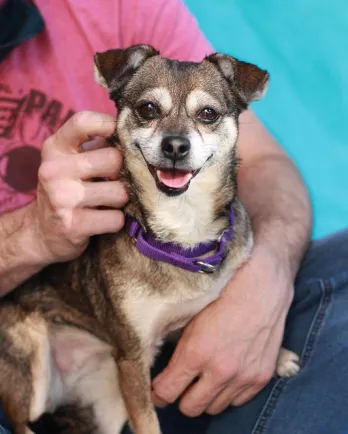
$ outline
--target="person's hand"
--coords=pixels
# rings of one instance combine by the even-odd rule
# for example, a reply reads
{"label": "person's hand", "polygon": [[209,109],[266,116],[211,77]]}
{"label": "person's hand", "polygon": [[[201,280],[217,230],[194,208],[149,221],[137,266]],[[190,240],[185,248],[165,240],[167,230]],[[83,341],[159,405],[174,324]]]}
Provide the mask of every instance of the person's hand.
{"label": "person's hand", "polygon": [[[40,254],[48,263],[66,261],[78,256],[86,248],[90,236],[98,234],[116,232],[124,226],[124,216],[120,208],[127,202],[127,193],[121,182],[117,180],[123,163],[122,155],[114,148],[107,146],[106,137],[111,136],[115,129],[116,121],[113,116],[91,112],[81,112],[74,115],[53,135],[43,143],[41,165],[39,169],[39,177],[36,200],[30,205],[31,220],[35,226]],[[101,178],[101,182],[92,182],[90,178]],[[95,209],[100,206],[106,207],[109,209]]]}
{"label": "person's hand", "polygon": [[293,295],[293,288],[291,279],[276,257],[265,249],[257,249],[248,263],[243,266],[222,293],[219,299],[209,305],[193,319],[186,328],[168,365],[153,381],[153,402],[160,407],[175,401],[181,396],[180,409],[186,416],[195,417],[204,412],[214,415],[222,411],[230,405],[239,406],[251,399],[268,383],[274,373],[277,358],[283,336],[285,320]]}

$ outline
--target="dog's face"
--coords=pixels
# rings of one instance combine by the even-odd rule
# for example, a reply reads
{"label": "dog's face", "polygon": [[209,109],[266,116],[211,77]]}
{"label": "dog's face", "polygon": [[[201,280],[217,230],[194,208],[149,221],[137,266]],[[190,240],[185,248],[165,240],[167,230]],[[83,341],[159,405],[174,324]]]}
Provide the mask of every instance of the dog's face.
{"label": "dog's face", "polygon": [[177,196],[186,192],[196,176],[212,165],[225,162],[237,140],[238,116],[252,100],[259,99],[265,91],[269,74],[253,65],[238,61],[230,56],[215,54],[204,59],[201,63],[183,62],[162,58],[156,50],[146,45],[131,47],[126,50],[112,50],[95,55],[96,77],[98,82],[107,88],[119,111],[118,128],[118,137],[127,154],[138,161],[154,180],[158,190],[168,196]]}

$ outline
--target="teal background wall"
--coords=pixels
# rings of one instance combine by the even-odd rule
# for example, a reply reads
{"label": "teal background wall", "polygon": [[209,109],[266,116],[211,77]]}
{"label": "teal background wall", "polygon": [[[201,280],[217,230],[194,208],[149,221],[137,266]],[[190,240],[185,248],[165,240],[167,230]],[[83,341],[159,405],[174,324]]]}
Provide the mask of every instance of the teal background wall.
{"label": "teal background wall", "polygon": [[265,99],[253,105],[253,109],[272,133],[294,160],[300,169],[310,190],[314,208],[314,238],[319,237],[348,226],[348,0],[240,0],[186,0],[186,4],[196,17],[202,30],[217,51],[222,51],[258,65],[269,70],[271,77],[270,87]]}

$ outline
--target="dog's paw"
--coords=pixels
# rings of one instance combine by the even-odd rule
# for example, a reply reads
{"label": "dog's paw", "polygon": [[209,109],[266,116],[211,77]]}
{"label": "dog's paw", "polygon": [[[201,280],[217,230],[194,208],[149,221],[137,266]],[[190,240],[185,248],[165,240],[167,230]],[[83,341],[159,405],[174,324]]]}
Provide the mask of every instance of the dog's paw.
{"label": "dog's paw", "polygon": [[300,359],[298,355],[293,352],[283,348],[281,348],[279,354],[277,362],[276,370],[276,374],[281,377],[290,377],[294,376],[298,374],[300,370]]}

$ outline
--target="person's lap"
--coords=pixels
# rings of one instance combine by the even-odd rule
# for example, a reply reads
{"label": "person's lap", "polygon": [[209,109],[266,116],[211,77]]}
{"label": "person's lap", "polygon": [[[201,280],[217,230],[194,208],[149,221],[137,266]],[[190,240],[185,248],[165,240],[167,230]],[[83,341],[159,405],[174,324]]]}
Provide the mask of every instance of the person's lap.
{"label": "person's lap", "polygon": [[[301,355],[301,370],[297,377],[286,379],[274,379],[253,400],[241,407],[228,409],[219,415],[212,417],[206,415],[193,419],[187,418],[180,413],[176,404],[158,410],[163,434],[225,434],[229,433],[248,434],[342,434],[348,431],[348,413],[345,408],[348,397],[348,370],[346,361],[348,360],[348,229],[330,237],[313,243],[302,264],[295,286],[295,297],[289,313],[283,345]],[[157,361],[154,371],[159,372],[169,360],[172,349],[168,344]],[[125,428],[122,434],[129,434],[129,429]],[[2,420],[0,411],[0,426]]]}

